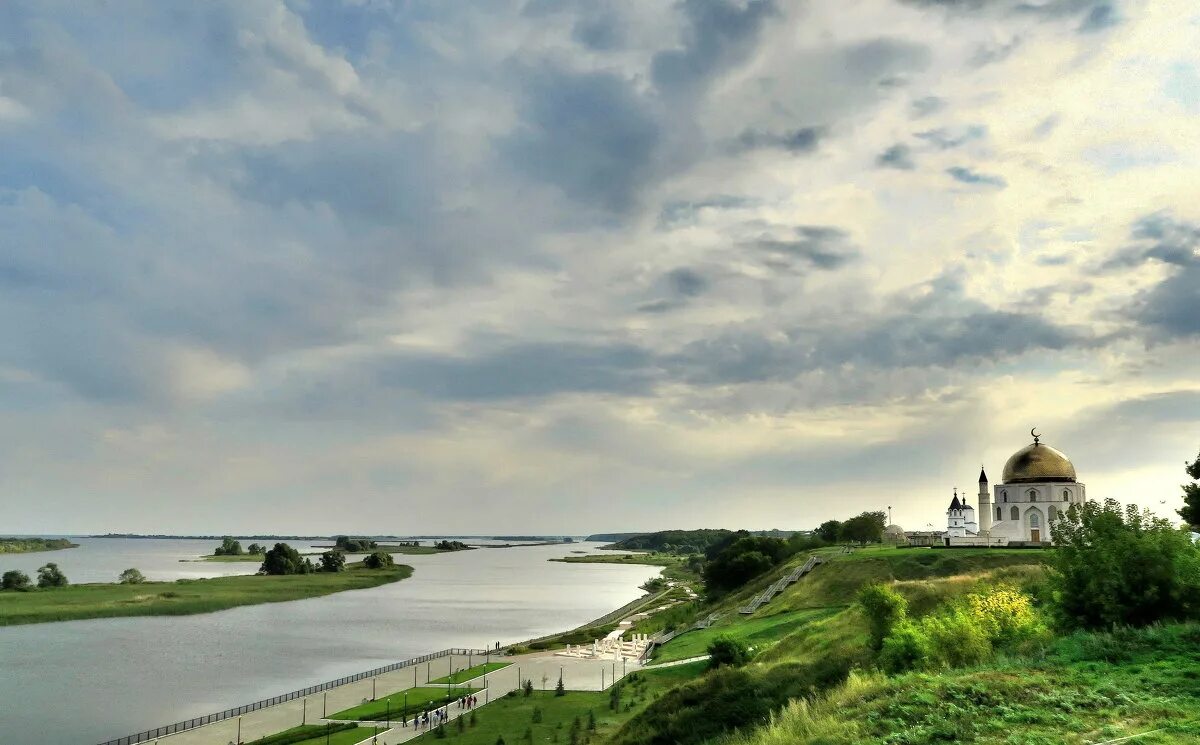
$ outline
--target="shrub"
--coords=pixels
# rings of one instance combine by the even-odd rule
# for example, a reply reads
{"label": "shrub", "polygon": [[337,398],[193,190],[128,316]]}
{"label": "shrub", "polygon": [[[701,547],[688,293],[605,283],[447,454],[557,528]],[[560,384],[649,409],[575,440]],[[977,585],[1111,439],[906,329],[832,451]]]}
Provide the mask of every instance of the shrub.
{"label": "shrub", "polygon": [[306,558],[301,556],[298,551],[285,543],[276,543],[274,547],[266,553],[260,569],[260,573],[271,575],[281,575],[304,574],[312,573],[315,569],[310,561]]}
{"label": "shrub", "polygon": [[146,580],[143,574],[137,568],[129,568],[120,573],[117,581],[121,584],[140,584],[145,582]]}
{"label": "shrub", "polygon": [[332,573],[340,572],[344,570],[346,562],[345,552],[335,549],[321,553],[320,560],[320,571]]}
{"label": "shrub", "polygon": [[63,587],[69,584],[67,579],[55,563],[48,563],[38,569],[38,575],[37,586],[40,588]]}
{"label": "shrub", "polygon": [[555,696],[561,697],[565,695],[565,688],[564,683],[561,676],[556,685],[555,690]]}
{"label": "shrub", "polygon": [[522,690],[525,697],[528,697],[532,696],[534,689],[532,679],[526,679],[522,685]]}
{"label": "shrub", "polygon": [[880,664],[886,671],[894,673],[914,669],[924,669],[932,666],[934,654],[928,637],[918,625],[906,620],[898,624],[894,630],[884,639],[880,655]]}
{"label": "shrub", "polygon": [[743,642],[727,635],[720,635],[709,644],[707,650],[710,656],[710,667],[714,669],[723,666],[737,666],[745,664],[750,658],[749,650]]}
{"label": "shrub", "polygon": [[877,650],[881,649],[885,639],[899,623],[905,620],[907,613],[907,601],[893,589],[881,584],[871,584],[859,591],[858,600],[868,619],[871,648]]}
{"label": "shrub", "polygon": [[1106,500],[1102,505],[1094,502],[1074,505],[1050,527],[1058,547],[1052,559],[1053,571],[1049,579],[1053,592],[1052,610],[1060,627],[1094,629],[1118,625],[1142,626],[1164,620],[1179,620],[1200,617],[1200,548],[1193,544],[1186,531],[1174,528],[1169,522],[1131,505],[1123,509],[1116,500]]}
{"label": "shrub", "polygon": [[542,712],[539,707],[534,707],[532,712],[531,719],[532,723],[541,723],[543,718]]}
{"label": "shrub", "polygon": [[372,569],[382,569],[393,565],[394,561],[390,553],[382,551],[375,551],[366,557],[363,562],[366,567]]}
{"label": "shrub", "polygon": [[18,570],[5,571],[0,581],[0,589],[6,590],[23,591],[31,588],[31,581],[28,575]]}

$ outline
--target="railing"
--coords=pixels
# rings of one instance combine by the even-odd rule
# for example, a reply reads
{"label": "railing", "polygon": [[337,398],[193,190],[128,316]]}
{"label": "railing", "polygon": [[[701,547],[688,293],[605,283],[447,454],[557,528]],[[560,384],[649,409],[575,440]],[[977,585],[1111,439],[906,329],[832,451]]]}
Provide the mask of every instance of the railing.
{"label": "railing", "polygon": [[812,556],[806,561],[804,565],[794,570],[786,576],[778,580],[757,596],[748,604],[738,609],[740,614],[751,614],[778,594],[791,584],[797,581],[812,570],[817,565],[823,561],[818,557]]}
{"label": "railing", "polygon": [[486,655],[494,652],[490,650],[466,649],[453,648],[436,652],[312,686],[216,713],[202,716],[107,741],[100,745],[130,745],[149,741],[156,738],[185,731],[307,696],[361,680],[431,660],[451,655]]}
{"label": "railing", "polygon": [[713,613],[706,617],[696,622],[691,626],[681,629],[674,630],[670,632],[661,632],[649,640],[649,643],[641,655],[641,659],[647,659],[655,647],[665,644],[680,635],[689,631],[696,630],[706,629],[712,626],[722,615],[718,613]]}

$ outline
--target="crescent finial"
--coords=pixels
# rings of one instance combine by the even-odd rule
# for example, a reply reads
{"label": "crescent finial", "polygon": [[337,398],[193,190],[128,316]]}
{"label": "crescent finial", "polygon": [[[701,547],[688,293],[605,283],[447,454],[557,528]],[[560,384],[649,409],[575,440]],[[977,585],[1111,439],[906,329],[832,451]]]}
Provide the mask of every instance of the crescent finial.
{"label": "crescent finial", "polygon": [[1036,427],[1032,427],[1030,433],[1032,437],[1033,435],[1034,440],[1034,444],[1039,444],[1040,439],[1040,435],[1036,431]]}

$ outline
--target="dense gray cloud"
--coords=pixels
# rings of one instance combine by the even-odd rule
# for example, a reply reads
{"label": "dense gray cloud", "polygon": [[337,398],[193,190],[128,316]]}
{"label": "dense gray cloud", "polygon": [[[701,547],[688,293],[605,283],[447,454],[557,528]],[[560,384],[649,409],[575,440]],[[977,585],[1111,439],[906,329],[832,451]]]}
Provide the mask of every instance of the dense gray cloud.
{"label": "dense gray cloud", "polygon": [[975,185],[999,188],[1004,188],[1007,184],[1005,180],[1000,176],[978,172],[972,168],[960,166],[955,166],[946,169],[946,173],[958,182],[970,185]]}
{"label": "dense gray cloud", "polygon": [[[852,488],[843,510],[873,505],[880,483],[854,483],[866,458],[873,478],[918,477],[913,494],[945,479],[942,447],[975,464],[993,433],[965,422],[1025,417],[1009,410],[1016,386],[1067,420],[1104,380],[1108,416],[1187,422],[1195,396],[1177,377],[1200,330],[1197,217],[1183,199],[1148,206],[1125,182],[1094,194],[1122,193],[1142,219],[1078,198],[1095,184],[1073,154],[1105,143],[1062,144],[1063,131],[1099,138],[1104,126],[1081,126],[1079,101],[1026,96],[1023,75],[1048,65],[1118,99],[1097,50],[1142,18],[1135,8],[1094,0],[784,4],[767,0],[685,0],[681,2],[299,3],[253,0],[109,9],[10,1],[0,9],[0,412],[0,491],[28,530],[182,530],[171,500],[187,500],[216,531],[235,513],[270,531],[311,530],[332,484],[385,518],[402,509],[436,530],[499,528],[585,494],[652,528],[670,516],[662,495],[689,501],[689,519],[717,525],[735,492],[753,515],[801,528],[833,508],[795,493]],[[418,506],[467,493],[480,498],[469,519]],[[37,523],[52,497],[77,524]],[[1176,345],[1152,361],[1130,345]],[[275,502],[246,496],[284,496],[296,507],[281,519]],[[1009,111],[1028,111],[1027,132],[1013,133]],[[1143,290],[1131,299],[1111,288],[1127,279]],[[142,524],[98,525],[110,513]],[[1166,140],[1187,129],[1175,122],[1159,131]],[[104,515],[78,495],[103,496]],[[940,444],[933,457],[911,439]],[[825,420],[837,437],[806,427]]]}
{"label": "dense gray cloud", "polygon": [[901,170],[911,170],[915,168],[915,164],[912,158],[912,150],[909,146],[902,143],[897,143],[878,155],[876,159],[876,165],[883,168],[889,168]]}

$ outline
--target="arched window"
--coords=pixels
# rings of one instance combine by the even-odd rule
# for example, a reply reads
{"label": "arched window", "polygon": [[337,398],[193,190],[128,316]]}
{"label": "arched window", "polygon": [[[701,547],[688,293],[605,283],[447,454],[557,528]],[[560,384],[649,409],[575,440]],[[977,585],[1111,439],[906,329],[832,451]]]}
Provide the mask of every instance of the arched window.
{"label": "arched window", "polygon": [[1019,511],[1017,506],[1013,506],[1011,509],[1011,519],[1015,521],[1019,520]]}
{"label": "arched window", "polygon": [[1052,524],[1057,514],[1056,506],[1051,505],[1048,509],[1048,519]]}
{"label": "arched window", "polygon": [[1070,494],[1069,490],[1064,489],[1062,493],[1063,500],[1065,501],[1069,500]]}
{"label": "arched window", "polygon": [[1029,523],[1030,527],[1035,529],[1040,527],[1040,521],[1038,513],[1031,513],[1029,516]]}
{"label": "arched window", "polygon": [[1002,501],[1006,503],[1007,501],[1007,491],[1003,489],[1002,494]]}
{"label": "arched window", "polygon": [[1037,502],[1037,490],[1031,489],[1028,493],[1030,503],[1031,502]]}
{"label": "arched window", "polygon": [[995,520],[1002,521],[1002,508],[998,506],[995,508],[996,514]]}

